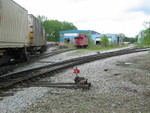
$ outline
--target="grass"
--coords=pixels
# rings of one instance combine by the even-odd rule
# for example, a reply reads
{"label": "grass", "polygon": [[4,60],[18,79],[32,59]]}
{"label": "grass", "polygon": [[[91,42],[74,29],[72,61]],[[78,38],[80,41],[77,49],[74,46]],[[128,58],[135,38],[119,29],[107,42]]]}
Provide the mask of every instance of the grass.
{"label": "grass", "polygon": [[[78,50],[71,53],[67,53],[70,55],[70,54],[73,55],[78,55],[90,52],[91,51],[92,51],[96,52],[109,50],[121,48],[128,47],[128,45],[116,47],[102,47],[99,45],[100,46],[94,45],[95,46],[90,46],[85,49],[80,48],[82,49],[76,49]],[[69,49],[73,49],[73,46],[68,46]]]}
{"label": "grass", "polygon": [[[90,45],[84,50],[108,50],[122,48],[130,46],[128,45],[117,46],[115,45],[111,45],[107,47],[103,47],[100,45]],[[68,49],[72,49],[76,48],[76,46],[75,48],[73,44],[68,44],[66,45]],[[83,48],[79,49],[77,50],[83,50],[81,49]]]}
{"label": "grass", "polygon": [[112,46],[107,47],[95,46],[90,46],[86,49],[91,50],[108,50],[121,48],[128,47],[128,45],[124,45],[126,46],[120,46],[116,47]]}

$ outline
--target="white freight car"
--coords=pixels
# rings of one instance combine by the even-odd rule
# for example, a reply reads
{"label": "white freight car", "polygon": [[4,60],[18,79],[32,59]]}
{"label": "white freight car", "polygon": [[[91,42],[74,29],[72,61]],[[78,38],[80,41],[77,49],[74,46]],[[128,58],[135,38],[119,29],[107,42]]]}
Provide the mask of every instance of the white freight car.
{"label": "white freight car", "polygon": [[27,55],[26,49],[26,45],[27,47],[29,43],[28,42],[28,11],[22,7],[12,0],[0,0],[0,65],[6,62],[12,61],[12,59],[25,59]]}
{"label": "white freight car", "polygon": [[29,49],[31,50],[32,48],[32,51],[35,50],[42,52],[46,50],[46,38],[45,31],[42,25],[38,20],[38,19],[31,14],[29,14],[28,17],[29,31],[29,35],[30,43],[31,47]]}
{"label": "white freight car", "polygon": [[42,25],[33,15],[29,15],[29,18],[28,15],[28,11],[18,4],[12,0],[0,0],[0,65],[5,63],[13,61],[13,62],[16,61],[20,60],[21,61],[27,60],[30,54],[33,54],[39,51],[42,52],[46,50],[46,40],[45,33],[44,29]]}
{"label": "white freight car", "polygon": [[28,45],[28,15],[28,11],[13,1],[11,0],[0,0],[0,48],[10,48],[23,47]]}

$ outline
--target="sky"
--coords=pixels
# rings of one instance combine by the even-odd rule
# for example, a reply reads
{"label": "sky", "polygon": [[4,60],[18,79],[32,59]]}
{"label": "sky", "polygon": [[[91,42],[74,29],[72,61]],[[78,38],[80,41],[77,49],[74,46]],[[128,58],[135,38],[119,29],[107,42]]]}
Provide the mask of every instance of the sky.
{"label": "sky", "polygon": [[128,37],[134,37],[142,30],[146,28],[143,26],[143,22],[146,21],[150,21],[150,0],[13,0],[15,1],[27,10],[29,14],[32,14],[36,16],[39,15],[43,15],[47,17],[48,19],[52,19],[61,21],[65,21],[73,23],[79,30],[92,30],[101,33],[122,33],[126,35]]}

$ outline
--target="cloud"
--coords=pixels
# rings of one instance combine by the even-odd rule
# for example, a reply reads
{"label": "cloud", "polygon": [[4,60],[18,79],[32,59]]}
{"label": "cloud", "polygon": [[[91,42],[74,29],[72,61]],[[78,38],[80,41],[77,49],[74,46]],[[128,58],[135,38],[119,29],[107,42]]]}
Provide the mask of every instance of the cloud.
{"label": "cloud", "polygon": [[79,29],[88,30],[86,29],[94,30],[98,32],[117,33],[123,33],[127,35],[128,36],[133,36],[137,34],[142,28],[143,21],[145,21],[150,18],[150,0],[14,0],[29,11],[29,13],[36,15],[43,15],[47,17],[49,18],[47,19],[55,19],[61,21],[66,21],[71,22]]}
{"label": "cloud", "polygon": [[142,12],[147,15],[150,15],[150,1],[148,0],[143,0],[140,2],[141,3],[136,6],[128,10],[130,12]]}

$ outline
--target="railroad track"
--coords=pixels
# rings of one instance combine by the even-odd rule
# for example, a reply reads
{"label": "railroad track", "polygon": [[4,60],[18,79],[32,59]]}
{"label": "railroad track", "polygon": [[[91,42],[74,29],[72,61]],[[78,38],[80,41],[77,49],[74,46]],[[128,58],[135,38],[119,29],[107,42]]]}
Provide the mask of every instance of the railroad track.
{"label": "railroad track", "polygon": [[81,64],[93,61],[110,57],[122,55],[127,54],[138,52],[147,51],[149,50],[147,49],[131,48],[129,49],[125,49],[117,51],[102,53],[97,54],[93,55],[85,56],[71,59],[62,61],[55,63],[46,65],[36,68],[34,68],[18,72],[10,73],[12,74],[7,74],[0,76],[0,89],[4,89],[10,87],[19,83],[21,83],[25,81],[31,80],[35,78],[42,77],[44,76],[45,77],[53,75],[53,73],[57,73],[57,72],[70,67]]}
{"label": "railroad track", "polygon": [[0,76],[9,72],[11,72],[19,67],[22,67],[26,65],[34,62],[40,59],[41,59],[52,56],[66,52],[75,50],[77,49],[69,49],[67,50],[59,50],[47,53],[36,55],[31,56],[30,60],[26,62],[22,63],[15,64],[9,65],[4,66],[0,67]]}
{"label": "railroad track", "polygon": [[62,53],[75,50],[77,49],[68,49],[66,50],[59,50],[47,53],[36,55],[38,56],[33,56],[33,58],[29,61],[35,61],[40,59],[47,58],[47,57],[56,55]]}
{"label": "railroad track", "polygon": [[61,88],[74,89],[80,89],[78,88],[85,89],[89,89],[91,87],[91,83],[87,83],[82,85],[83,84],[69,83],[52,83],[44,81],[37,81],[39,82],[35,82],[28,85],[30,87],[39,87],[37,86],[42,87],[48,87]]}

